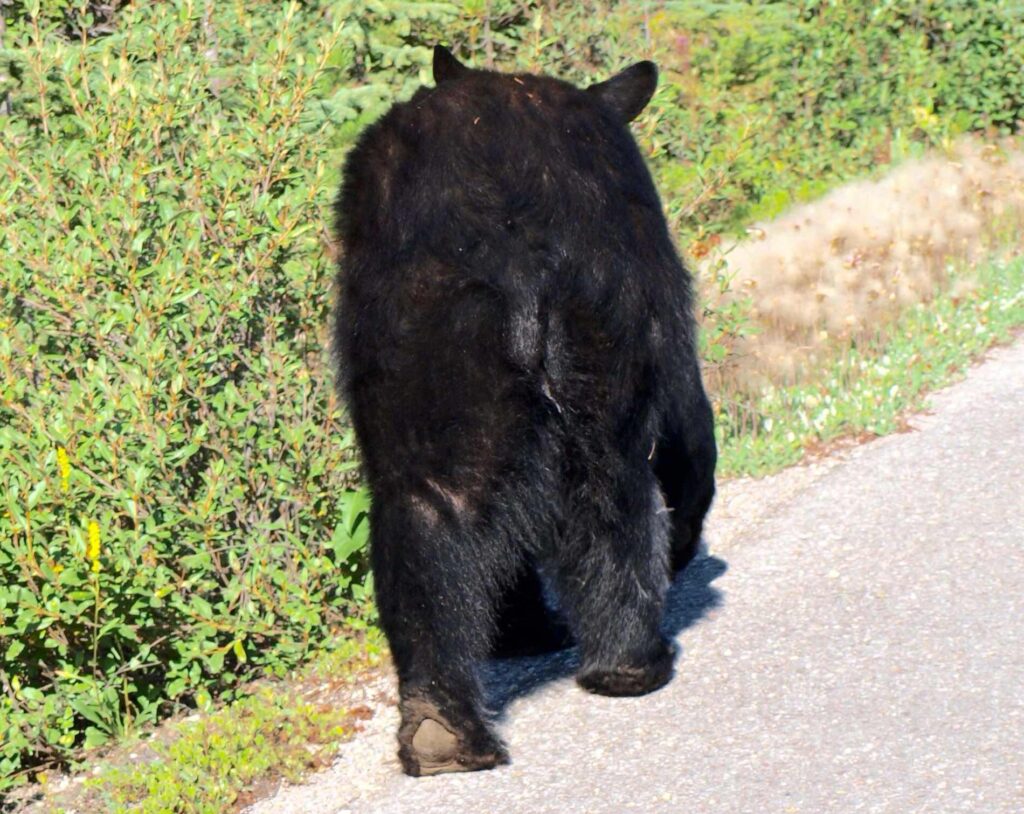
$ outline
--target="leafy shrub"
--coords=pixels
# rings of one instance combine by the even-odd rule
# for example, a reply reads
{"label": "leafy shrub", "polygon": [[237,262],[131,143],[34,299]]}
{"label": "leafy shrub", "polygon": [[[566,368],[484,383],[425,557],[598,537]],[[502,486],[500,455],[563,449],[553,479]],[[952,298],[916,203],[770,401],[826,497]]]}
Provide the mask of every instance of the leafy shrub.
{"label": "leafy shrub", "polygon": [[1016,133],[1024,117],[1024,11],[1003,3],[853,2],[822,0],[771,3],[691,2],[671,1],[649,23],[673,90],[653,132],[654,159],[670,193],[678,191],[679,223],[685,234],[696,234],[700,229],[734,231],[753,220],[772,217],[791,204],[818,196],[841,179],[871,171],[916,152],[915,145],[944,144],[963,131],[991,128]]}
{"label": "leafy shrub", "polygon": [[252,672],[288,666],[339,627],[362,598],[366,495],[353,490],[353,450],[323,365],[330,264],[323,248],[328,200],[322,128],[303,119],[334,37],[330,26],[299,25],[298,5],[261,5],[258,14],[238,15],[233,5],[183,2],[127,6],[110,36],[68,41],[30,15],[9,24],[7,35],[17,77],[0,151],[0,459],[3,482],[0,563],[0,776],[16,772],[27,754],[41,761],[163,715],[177,703],[234,686]]}

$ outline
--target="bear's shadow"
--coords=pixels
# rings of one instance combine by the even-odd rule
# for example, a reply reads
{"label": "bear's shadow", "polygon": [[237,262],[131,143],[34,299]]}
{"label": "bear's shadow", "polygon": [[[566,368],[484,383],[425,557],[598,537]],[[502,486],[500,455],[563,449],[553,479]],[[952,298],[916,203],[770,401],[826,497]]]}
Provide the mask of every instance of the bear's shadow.
{"label": "bear's shadow", "polygon": [[[558,652],[536,656],[496,659],[486,662],[481,672],[485,705],[494,719],[501,720],[512,701],[530,694],[547,684],[574,674],[579,664],[577,647],[572,647]],[[728,566],[724,559],[701,552],[674,580],[667,595],[662,630],[670,638],[675,638],[679,633],[697,622],[708,612],[721,604],[723,594],[710,584],[727,571]]]}

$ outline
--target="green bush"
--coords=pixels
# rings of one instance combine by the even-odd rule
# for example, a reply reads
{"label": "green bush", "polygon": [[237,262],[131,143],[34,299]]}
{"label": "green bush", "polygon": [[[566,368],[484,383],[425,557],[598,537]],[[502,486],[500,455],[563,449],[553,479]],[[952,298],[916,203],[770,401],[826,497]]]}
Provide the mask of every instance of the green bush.
{"label": "green bush", "polygon": [[157,718],[184,702],[230,688],[254,672],[289,666],[343,624],[363,595],[366,494],[355,490],[352,438],[336,405],[325,363],[325,327],[331,269],[324,245],[329,201],[323,127],[304,118],[335,34],[296,4],[252,4],[253,13],[240,15],[233,4],[175,3],[128,6],[110,36],[68,41],[29,15],[9,24],[3,57],[14,61],[11,115],[2,121],[0,208],[0,471],[3,475],[0,572],[0,777]]}
{"label": "green bush", "polygon": [[[430,45],[445,40],[476,65],[537,70],[588,83],[644,55],[661,62],[664,84],[636,127],[682,245],[701,255],[717,237],[910,150],[969,128],[1015,129],[1020,125],[1024,26],[1013,4],[641,2],[553,4],[537,0],[236,2],[92,3],[79,0],[5,1],[0,51],[0,475],[0,778],[8,778],[232,688],[253,674],[289,667],[337,631],[353,613],[367,615],[365,492],[359,491],[352,437],[330,388],[325,331],[331,272],[330,203],[344,152],[362,127],[429,77]],[[746,326],[742,307],[705,315],[705,354],[719,361]],[[722,274],[703,285],[729,286]]]}
{"label": "green bush", "polygon": [[876,170],[927,145],[944,145],[966,130],[1016,132],[1024,119],[1024,5],[1000,3],[935,3],[919,0],[877,3],[822,0],[765,3],[669,1],[648,23],[669,79],[650,122],[652,154],[671,213],[684,235],[740,230],[752,220],[773,217],[793,202],[815,197],[842,179]]}

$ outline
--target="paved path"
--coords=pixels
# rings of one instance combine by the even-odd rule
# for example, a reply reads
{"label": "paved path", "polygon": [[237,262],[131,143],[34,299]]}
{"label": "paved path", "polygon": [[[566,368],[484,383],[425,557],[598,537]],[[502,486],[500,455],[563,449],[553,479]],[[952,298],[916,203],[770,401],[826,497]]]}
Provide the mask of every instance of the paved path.
{"label": "paved path", "polygon": [[933,398],[934,412],[913,421],[916,430],[865,445],[828,462],[763,481],[727,484],[708,531],[710,555],[698,560],[673,588],[667,622],[683,648],[674,681],[659,693],[639,699],[605,699],[576,689],[565,658],[507,663],[487,676],[493,701],[505,709],[500,727],[509,744],[513,765],[491,772],[414,780],[400,775],[393,753],[394,711],[387,707],[314,785],[287,790],[255,810],[285,814],[352,812],[380,814],[598,812],[958,812],[1024,812],[1024,341],[971,371],[966,381]]}

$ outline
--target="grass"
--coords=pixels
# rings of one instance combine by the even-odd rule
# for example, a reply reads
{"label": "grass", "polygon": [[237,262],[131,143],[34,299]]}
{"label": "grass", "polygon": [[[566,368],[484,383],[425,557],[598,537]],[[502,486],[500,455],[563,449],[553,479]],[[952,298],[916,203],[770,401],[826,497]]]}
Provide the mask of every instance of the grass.
{"label": "grass", "polygon": [[329,764],[340,745],[358,731],[359,721],[368,715],[367,709],[339,704],[344,692],[380,662],[385,640],[376,629],[370,628],[362,636],[343,640],[338,650],[321,654],[300,671],[284,680],[263,682],[244,697],[216,709],[208,703],[206,709],[186,719],[168,722],[148,733],[148,737],[123,743],[113,752],[92,761],[92,777],[68,790],[57,790],[58,784],[44,775],[39,777],[40,807],[47,812],[77,811],[136,812],[143,814],[209,814],[237,810],[258,797],[258,791],[281,779],[296,782],[308,773]]}
{"label": "grass", "polygon": [[[752,330],[738,338],[725,365],[709,370],[709,383],[716,393],[758,395],[765,385],[795,385],[827,364],[835,349],[872,338],[880,328],[914,304],[930,302],[937,291],[970,285],[972,265],[996,246],[1014,241],[1024,226],[1024,154],[1015,141],[987,144],[966,138],[942,151],[932,151],[892,169],[880,178],[856,180],[838,187],[816,201],[789,209],[770,222],[754,224],[747,231],[752,237],[729,249],[720,258],[734,284],[721,293],[706,284],[702,290],[714,311],[726,304],[740,304]],[[706,283],[715,277],[706,273],[701,277]]]}
{"label": "grass", "polygon": [[239,793],[255,781],[274,774],[294,781],[304,772],[327,762],[339,743],[352,734],[352,726],[346,710],[291,700],[285,692],[264,688],[249,697],[195,721],[182,724],[175,741],[160,749],[156,760],[140,767],[128,765],[112,769],[94,784],[111,803],[110,811],[220,813],[239,801]]}
{"label": "grass", "polygon": [[829,442],[843,437],[884,435],[900,428],[904,413],[924,407],[927,394],[955,380],[969,364],[991,346],[1011,339],[1014,330],[1024,325],[1024,257],[996,259],[978,266],[975,287],[966,293],[944,292],[928,303],[910,306],[876,340],[853,344],[804,384],[783,388],[768,387],[757,401],[749,405],[719,404],[718,437],[721,453],[719,473],[723,476],[764,475],[794,463]]}

